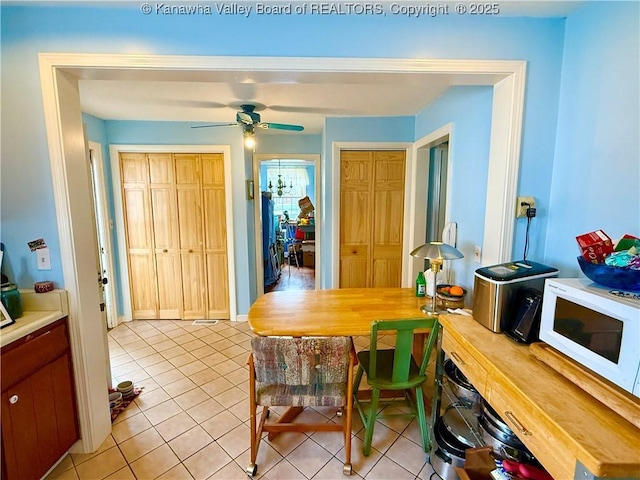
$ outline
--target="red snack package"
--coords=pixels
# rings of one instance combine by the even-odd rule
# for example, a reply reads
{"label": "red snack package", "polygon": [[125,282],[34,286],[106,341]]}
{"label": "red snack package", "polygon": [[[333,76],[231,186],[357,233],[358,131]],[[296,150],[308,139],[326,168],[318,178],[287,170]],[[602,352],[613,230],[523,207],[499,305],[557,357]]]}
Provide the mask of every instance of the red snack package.
{"label": "red snack package", "polygon": [[601,229],[596,231],[577,236],[576,239],[580,248],[583,258],[588,261],[595,264],[599,264],[604,262],[604,258],[614,250],[613,244],[610,237],[605,234]]}

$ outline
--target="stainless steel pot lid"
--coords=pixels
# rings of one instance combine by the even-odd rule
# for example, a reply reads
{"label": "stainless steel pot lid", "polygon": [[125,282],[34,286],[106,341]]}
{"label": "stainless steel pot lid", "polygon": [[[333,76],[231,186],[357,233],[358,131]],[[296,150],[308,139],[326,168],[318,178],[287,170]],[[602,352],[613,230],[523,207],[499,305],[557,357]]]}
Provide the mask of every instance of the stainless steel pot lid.
{"label": "stainless steel pot lid", "polygon": [[483,445],[480,436],[478,429],[478,422],[477,417],[469,406],[455,403],[448,407],[442,417],[446,429],[460,442],[469,447],[478,447]]}
{"label": "stainless steel pot lid", "polygon": [[450,380],[458,385],[474,392],[477,391],[465,376],[454,363],[454,362],[449,359],[445,361],[444,366],[445,374]]}

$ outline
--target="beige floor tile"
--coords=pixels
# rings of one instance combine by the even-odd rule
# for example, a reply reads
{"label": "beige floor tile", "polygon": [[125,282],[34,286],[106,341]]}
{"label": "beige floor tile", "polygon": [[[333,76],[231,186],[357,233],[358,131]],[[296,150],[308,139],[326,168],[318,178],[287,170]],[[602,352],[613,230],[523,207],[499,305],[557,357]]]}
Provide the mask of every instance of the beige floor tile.
{"label": "beige floor tile", "polygon": [[387,480],[391,479],[400,480],[414,480],[416,475],[411,473],[387,457],[382,457],[366,476],[367,480]]}
{"label": "beige floor tile", "polygon": [[170,370],[154,376],[154,379],[159,385],[164,386],[168,385],[182,379],[187,377],[179,370],[174,368]]}
{"label": "beige floor tile", "polygon": [[237,368],[233,371],[226,374],[225,378],[235,385],[243,387],[248,386],[249,378],[249,372],[247,368],[241,368]]}
{"label": "beige floor tile", "polygon": [[145,386],[145,390],[136,398],[135,402],[138,407],[143,411],[158,405],[172,398],[161,388],[150,391],[147,391]]}
{"label": "beige floor tile", "polygon": [[187,412],[196,422],[201,424],[212,417],[223,411],[224,407],[218,402],[211,398],[195,406],[188,409]]}
{"label": "beige floor tile", "polygon": [[286,459],[308,478],[313,478],[330,460],[334,456],[311,439],[307,439],[287,456]]}
{"label": "beige floor tile", "polygon": [[71,458],[73,462],[76,467],[81,464],[100,454],[116,445],[116,443],[112,435],[108,435],[106,439],[98,449],[97,451],[89,454],[71,454]]}
{"label": "beige floor tile", "polygon": [[202,427],[216,440],[232,430],[242,423],[240,420],[228,411],[223,410],[222,412],[201,423]]}
{"label": "beige floor tile", "polygon": [[154,479],[168,471],[180,463],[180,461],[167,444],[166,443],[154,450],[132,463],[130,465],[135,475],[138,480],[150,479]]}
{"label": "beige floor tile", "polygon": [[241,424],[221,437],[217,439],[217,443],[234,459],[240,455],[250,447],[250,429],[246,424]]}
{"label": "beige floor tile", "polygon": [[89,480],[102,479],[123,468],[127,465],[125,458],[117,447],[112,447],[105,451],[76,467],[79,480]]}
{"label": "beige floor tile", "polygon": [[226,408],[228,408],[248,398],[248,395],[242,390],[236,387],[233,387],[215,396],[215,399]]}
{"label": "beige floor tile", "polygon": [[155,480],[189,480],[193,479],[193,478],[184,465],[180,463],[166,472],[162,475]]}
{"label": "beige floor tile", "polygon": [[[221,469],[214,473],[208,480],[246,480],[249,478],[245,471],[246,466],[244,467],[240,465],[233,460]],[[259,478],[257,476],[253,478]]]}
{"label": "beige floor tile", "polygon": [[185,392],[174,397],[174,399],[180,406],[183,410],[187,410],[192,407],[201,403],[211,398],[202,388],[197,387],[193,389]]}
{"label": "beige floor tile", "polygon": [[386,456],[406,469],[415,475],[417,475],[423,468],[427,460],[427,453],[424,452],[421,446],[401,436],[400,436],[389,449],[386,453]]}
{"label": "beige floor tile", "polygon": [[203,385],[200,387],[207,393],[213,397],[235,386],[223,377],[219,377],[214,380]]}
{"label": "beige floor tile", "polygon": [[261,477],[264,480],[307,480],[307,477],[293,466],[292,464],[285,459],[283,459]]}
{"label": "beige floor tile", "polygon": [[165,442],[161,435],[153,428],[151,428],[140,433],[125,441],[118,444],[119,447],[128,463],[130,463],[134,461],[155,449]]}
{"label": "beige floor tile", "polygon": [[205,342],[200,339],[195,338],[195,339],[183,344],[182,347],[189,351],[191,351],[208,345]]}
{"label": "beige floor tile", "polygon": [[120,443],[152,427],[150,421],[144,416],[143,412],[130,417],[119,423],[113,425],[112,430],[112,435],[116,442]]}
{"label": "beige floor tile", "polygon": [[153,347],[149,347],[152,348],[154,353],[141,358],[136,359],[136,361],[141,367],[146,368],[161,362],[166,361],[166,360],[161,354],[157,353]]}
{"label": "beige floor tile", "polygon": [[49,474],[46,478],[48,480],[59,479],[72,478],[78,478],[75,470],[73,461],[70,455],[66,455],[58,464]]}
{"label": "beige floor tile", "polygon": [[225,349],[220,350],[220,352],[229,358],[233,358],[239,355],[248,355],[248,350],[245,348],[239,345],[233,345]]}
{"label": "beige floor tile", "polygon": [[198,359],[203,358],[216,352],[214,348],[210,346],[205,344],[204,346],[195,349],[190,352],[194,357]]}
{"label": "beige floor tile", "polygon": [[133,359],[138,360],[154,354],[156,353],[156,350],[145,342],[141,342],[145,344],[139,349],[133,351],[129,351],[129,354]]}
{"label": "beige floor tile", "polygon": [[222,376],[212,368],[209,368],[195,373],[189,377],[193,382],[200,386]]}
{"label": "beige floor tile", "polygon": [[175,347],[178,346],[173,340],[169,339],[168,340],[155,344],[154,347],[158,352],[162,353],[165,351]]}
{"label": "beige floor tile", "polygon": [[237,417],[244,422],[248,421],[250,417],[250,412],[249,399],[245,397],[245,399],[229,408],[228,411],[233,414]]}
{"label": "beige floor tile", "polygon": [[198,358],[181,347],[176,347],[176,349],[180,349],[182,352],[177,355],[173,356],[166,355],[169,350],[163,352],[163,356],[169,360],[175,368],[180,367],[188,363],[195,362]]}
{"label": "beige floor tile", "polygon": [[206,364],[199,360],[197,360],[177,368],[185,375],[188,376],[203,370],[209,368]]}
{"label": "beige floor tile", "polygon": [[160,423],[155,426],[158,432],[164,439],[167,442],[175,438],[191,429],[197,425],[193,418],[183,411],[178,414]]}
{"label": "beige floor tile", "polygon": [[220,363],[228,360],[228,358],[216,350],[213,354],[207,356],[200,359],[204,363],[210,367],[214,368]]}
{"label": "beige floor tile", "polygon": [[115,472],[104,479],[105,480],[137,480],[129,465]]}
{"label": "beige floor tile", "polygon": [[169,442],[169,445],[177,456],[183,461],[203,448],[213,442],[213,438],[200,426],[195,426],[195,427],[181,434]]}
{"label": "beige floor tile", "polygon": [[434,476],[435,471],[434,470],[430,463],[426,463],[422,470],[419,474],[417,478],[417,479],[422,480],[433,480],[433,478],[439,478],[436,476]]}
{"label": "beige floor tile", "polygon": [[215,442],[210,444],[185,460],[183,463],[192,476],[197,479],[206,479],[232,461],[231,457],[218,445]]}
{"label": "beige floor tile", "polygon": [[149,374],[151,376],[155,379],[159,375],[163,373],[174,369],[175,368],[173,364],[167,360],[164,360],[144,368]]}
{"label": "beige floor tile", "polygon": [[172,398],[174,398],[195,388],[197,388],[197,385],[187,377],[185,377],[167,385],[164,385],[163,388]]}
{"label": "beige floor tile", "polygon": [[152,425],[157,425],[162,422],[182,412],[182,410],[178,404],[174,400],[170,399],[146,410],[142,412],[147,418]]}

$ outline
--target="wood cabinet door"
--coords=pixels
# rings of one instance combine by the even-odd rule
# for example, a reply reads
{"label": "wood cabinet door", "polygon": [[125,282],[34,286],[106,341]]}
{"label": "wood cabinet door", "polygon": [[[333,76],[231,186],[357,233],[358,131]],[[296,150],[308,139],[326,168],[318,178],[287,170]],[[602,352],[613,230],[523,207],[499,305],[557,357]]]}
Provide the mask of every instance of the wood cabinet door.
{"label": "wood cabinet door", "polygon": [[405,163],[405,151],[341,151],[340,176],[340,287],[399,287],[401,283],[404,201]]}
{"label": "wood cabinet door", "polygon": [[120,153],[120,159],[123,194],[125,233],[127,244],[129,268],[129,278],[131,293],[132,314],[133,318],[157,318],[157,299],[155,258],[153,245],[151,203],[149,188],[149,173],[146,155],[142,153]]}
{"label": "wood cabinet door", "polygon": [[8,479],[29,480],[37,480],[52,467],[79,437],[77,422],[77,414],[69,354],[67,350],[65,354],[44,366],[22,381],[1,393],[3,455]]}

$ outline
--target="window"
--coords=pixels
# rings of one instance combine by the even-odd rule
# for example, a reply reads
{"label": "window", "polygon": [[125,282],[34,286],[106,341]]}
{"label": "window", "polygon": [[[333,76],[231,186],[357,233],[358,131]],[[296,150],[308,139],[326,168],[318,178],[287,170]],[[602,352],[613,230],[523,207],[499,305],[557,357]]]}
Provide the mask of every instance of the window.
{"label": "window", "polygon": [[[274,215],[282,215],[283,211],[287,211],[291,219],[295,219],[300,211],[298,204],[298,200],[306,196],[309,183],[309,176],[305,167],[283,167],[276,166],[272,167],[267,167],[267,190],[272,192],[272,198],[274,202]],[[278,188],[278,180],[280,177],[283,187],[279,192]]]}

